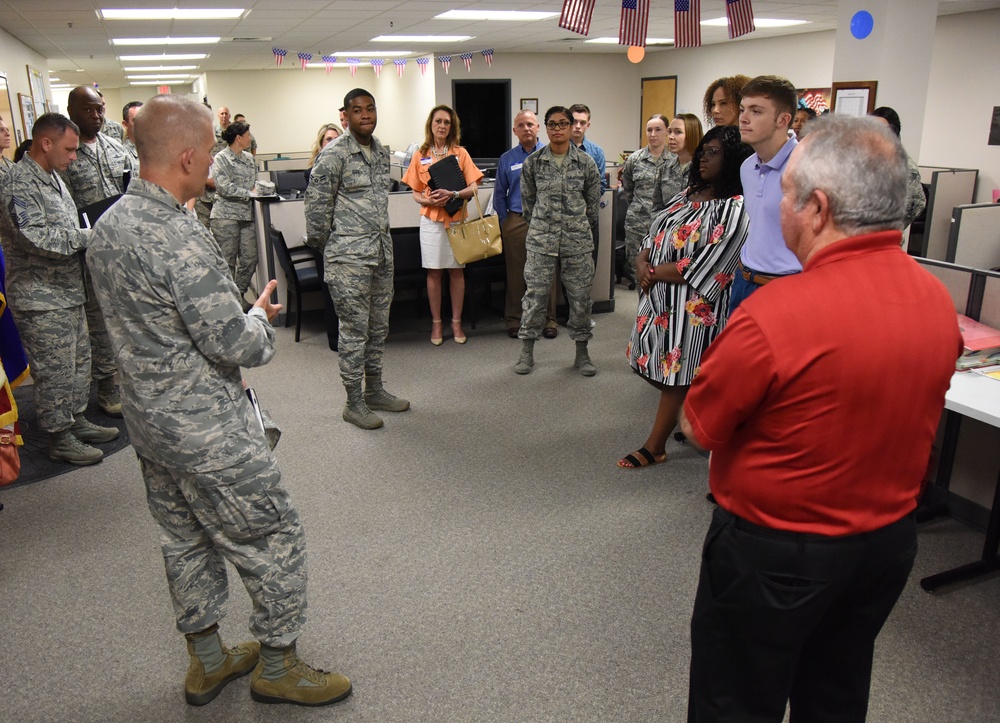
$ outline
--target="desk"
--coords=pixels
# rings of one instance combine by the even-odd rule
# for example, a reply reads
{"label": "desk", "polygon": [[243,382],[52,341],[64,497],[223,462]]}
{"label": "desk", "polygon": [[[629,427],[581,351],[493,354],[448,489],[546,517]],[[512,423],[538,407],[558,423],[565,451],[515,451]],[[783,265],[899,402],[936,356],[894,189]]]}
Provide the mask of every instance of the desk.
{"label": "desk", "polygon": [[[995,427],[1000,427],[1000,382],[971,372],[956,372],[953,376],[950,388],[945,397],[945,408],[956,415],[966,416]],[[980,560],[924,578],[920,582],[922,589],[932,592],[945,585],[960,581],[973,579],[1000,569],[1000,478],[997,485],[989,520],[982,556]],[[949,415],[946,425],[945,440],[941,461],[945,474],[949,475],[954,456],[954,447],[957,442],[958,420]]]}

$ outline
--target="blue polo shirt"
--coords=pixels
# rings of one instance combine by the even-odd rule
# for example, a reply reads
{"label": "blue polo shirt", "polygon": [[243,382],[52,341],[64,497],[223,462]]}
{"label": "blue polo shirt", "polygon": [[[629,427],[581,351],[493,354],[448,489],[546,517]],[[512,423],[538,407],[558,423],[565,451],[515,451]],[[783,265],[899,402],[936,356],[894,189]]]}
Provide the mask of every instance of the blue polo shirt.
{"label": "blue polo shirt", "polygon": [[502,226],[509,211],[523,213],[521,198],[520,179],[523,162],[531,153],[543,147],[542,142],[536,141],[535,147],[530,152],[525,150],[520,143],[499,157],[493,199],[493,205]]}
{"label": "blue polo shirt", "polygon": [[788,140],[771,160],[764,163],[756,152],[746,159],[741,166],[741,178],[746,209],[749,220],[748,236],[740,257],[743,266],[756,272],[771,275],[783,275],[801,272],[802,267],[795,255],[787,248],[782,234],[779,208],[782,197],[780,179],[789,156],[798,141],[793,137]]}

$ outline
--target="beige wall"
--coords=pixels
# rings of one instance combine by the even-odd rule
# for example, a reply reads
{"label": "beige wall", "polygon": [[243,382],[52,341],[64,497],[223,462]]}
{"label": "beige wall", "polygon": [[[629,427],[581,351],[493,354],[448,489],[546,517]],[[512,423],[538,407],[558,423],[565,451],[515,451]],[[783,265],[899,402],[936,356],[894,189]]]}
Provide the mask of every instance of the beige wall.
{"label": "beige wall", "polygon": [[[937,23],[919,161],[922,165],[933,165],[980,169],[976,201],[983,203],[992,201],[991,190],[1000,187],[1000,146],[987,146],[991,117],[994,106],[1000,106],[1000,42],[1000,10],[940,17]],[[903,137],[906,137],[906,119],[903,118]]]}
{"label": "beige wall", "polygon": [[[27,66],[41,70],[48,92],[48,72],[46,59],[28,48],[4,31],[0,29],[0,72],[6,75],[8,84],[13,120],[12,129],[21,131],[23,139],[25,133],[18,103],[18,92],[29,96],[31,92],[28,79]],[[15,148],[17,144],[17,134],[13,133],[12,144]],[[12,119],[4,119],[8,122]]]}

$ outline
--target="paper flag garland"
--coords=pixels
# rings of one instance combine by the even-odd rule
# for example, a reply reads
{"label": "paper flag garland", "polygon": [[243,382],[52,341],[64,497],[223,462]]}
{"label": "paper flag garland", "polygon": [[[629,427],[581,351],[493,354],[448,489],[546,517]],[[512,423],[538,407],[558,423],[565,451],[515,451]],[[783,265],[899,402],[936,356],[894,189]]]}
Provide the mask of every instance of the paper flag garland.
{"label": "paper flag garland", "polygon": [[471,72],[471,63],[473,55],[472,53],[463,53],[459,56],[464,62],[467,71]]}
{"label": "paper flag garland", "polygon": [[300,52],[297,54],[301,64],[301,68],[305,71],[307,63],[312,59],[312,54],[308,53]]}
{"label": "paper flag garland", "polygon": [[449,72],[452,55],[447,55],[445,56],[439,56],[438,58],[447,75]]}
{"label": "paper flag garland", "polygon": [[276,66],[281,66],[282,62],[288,51],[284,49],[276,48],[272,48],[272,51],[275,58]]}
{"label": "paper flag garland", "polygon": [[376,78],[380,78],[380,73],[384,63],[384,60],[381,58],[375,58],[370,61],[374,71]]}

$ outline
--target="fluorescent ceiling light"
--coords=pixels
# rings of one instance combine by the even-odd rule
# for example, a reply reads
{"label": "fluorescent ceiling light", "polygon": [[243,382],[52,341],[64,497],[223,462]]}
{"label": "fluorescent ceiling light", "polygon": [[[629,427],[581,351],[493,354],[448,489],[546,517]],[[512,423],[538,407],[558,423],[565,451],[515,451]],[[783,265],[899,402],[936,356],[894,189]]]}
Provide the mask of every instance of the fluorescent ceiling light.
{"label": "fluorescent ceiling light", "polygon": [[201,60],[209,56],[205,53],[194,53],[192,54],[171,54],[149,55],[125,55],[119,56],[119,60],[126,61],[160,61]]}
{"label": "fluorescent ceiling light", "polygon": [[112,44],[123,46],[156,45],[181,45],[204,44],[214,44],[219,42],[220,37],[215,36],[213,37],[185,37],[173,38],[169,37],[161,38],[118,38],[112,39]]}
{"label": "fluorescent ceiling light", "polygon": [[[325,63],[310,62],[306,64],[306,68],[323,68],[327,67]],[[341,63],[339,64],[332,64],[331,68],[342,68],[347,69],[349,66],[345,63]]]}
{"label": "fluorescent ceiling light", "polygon": [[168,66],[132,66],[124,67],[125,72],[147,72],[168,71],[191,70],[197,69],[198,65],[170,65]]}
{"label": "fluorescent ceiling light", "polygon": [[[811,21],[802,20],[782,19],[754,18],[753,21],[756,28],[770,28],[787,27],[810,23]],[[725,16],[709,20],[701,21],[700,25],[715,27],[728,27],[728,20]]]}
{"label": "fluorescent ceiling light", "polygon": [[505,21],[534,21],[552,18],[561,14],[557,12],[511,11],[452,10],[438,15],[434,19],[457,20],[482,20]]}
{"label": "fluorescent ceiling light", "polygon": [[339,57],[393,57],[407,55],[411,54],[412,51],[351,51],[349,52],[339,52],[333,53],[334,56]]}
{"label": "fluorescent ceiling light", "polygon": [[127,20],[145,20],[168,19],[191,20],[230,19],[240,18],[246,9],[240,8],[218,9],[191,9],[169,8],[167,9],[102,9],[98,11],[98,16],[104,19]]}
{"label": "fluorescent ceiling light", "polygon": [[371,39],[371,42],[397,42],[401,43],[414,42],[463,42],[471,39],[475,36],[461,35],[383,35]]}
{"label": "fluorescent ceiling light", "polygon": [[134,81],[128,82],[130,86],[172,85],[191,85],[192,81],[188,80],[182,81],[167,81],[145,80],[140,81]]}
{"label": "fluorescent ceiling light", "polygon": [[128,80],[159,80],[170,79],[175,80],[184,79],[188,79],[192,77],[190,74],[167,74],[165,75],[160,75],[154,76],[142,75],[138,76],[130,75],[126,76]]}
{"label": "fluorescent ceiling light", "polygon": [[[619,44],[619,37],[601,37],[583,41],[587,43],[604,44]],[[646,45],[662,45],[675,43],[673,38],[650,38],[646,37]]]}

